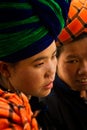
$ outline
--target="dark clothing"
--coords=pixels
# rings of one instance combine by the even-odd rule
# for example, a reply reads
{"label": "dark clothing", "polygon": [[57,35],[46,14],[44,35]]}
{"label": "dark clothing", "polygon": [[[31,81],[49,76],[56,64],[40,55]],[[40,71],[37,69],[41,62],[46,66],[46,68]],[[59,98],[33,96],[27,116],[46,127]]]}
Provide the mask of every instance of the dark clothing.
{"label": "dark clothing", "polygon": [[[82,99],[80,97],[80,93],[76,91],[71,90],[68,86],[57,77],[54,83],[54,87],[50,95],[48,96],[42,101],[46,109],[43,109],[39,115],[38,115],[37,119],[42,126],[43,126],[43,130],[73,130],[87,130],[87,106],[86,102]],[[48,125],[48,129],[47,128]]]}

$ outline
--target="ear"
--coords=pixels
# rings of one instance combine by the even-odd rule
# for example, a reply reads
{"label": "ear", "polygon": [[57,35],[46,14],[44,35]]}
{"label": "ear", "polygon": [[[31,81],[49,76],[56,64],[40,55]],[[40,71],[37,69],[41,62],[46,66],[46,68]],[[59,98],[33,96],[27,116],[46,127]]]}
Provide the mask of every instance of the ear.
{"label": "ear", "polygon": [[6,78],[10,76],[9,69],[8,68],[9,64],[5,62],[1,61],[0,62],[0,72],[2,76]]}

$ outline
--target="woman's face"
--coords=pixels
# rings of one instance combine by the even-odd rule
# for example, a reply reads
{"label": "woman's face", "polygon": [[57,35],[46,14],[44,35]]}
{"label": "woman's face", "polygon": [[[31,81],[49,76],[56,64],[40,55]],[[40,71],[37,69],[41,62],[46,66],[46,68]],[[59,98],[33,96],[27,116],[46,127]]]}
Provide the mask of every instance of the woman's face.
{"label": "woman's face", "polygon": [[16,67],[10,67],[10,75],[11,73],[9,80],[9,81],[13,87],[19,90],[24,92],[27,96],[27,94],[29,95],[41,97],[46,96],[49,94],[53,86],[53,82],[55,78],[56,68],[57,63],[56,54],[56,46],[54,41],[48,48],[41,52],[31,57],[21,61],[17,63],[18,64],[14,66]]}
{"label": "woman's face", "polygon": [[58,61],[57,68],[58,66],[57,72],[60,78],[74,90],[80,91],[85,90],[87,90],[87,37],[79,40],[66,45],[64,47],[59,57],[58,56]]}

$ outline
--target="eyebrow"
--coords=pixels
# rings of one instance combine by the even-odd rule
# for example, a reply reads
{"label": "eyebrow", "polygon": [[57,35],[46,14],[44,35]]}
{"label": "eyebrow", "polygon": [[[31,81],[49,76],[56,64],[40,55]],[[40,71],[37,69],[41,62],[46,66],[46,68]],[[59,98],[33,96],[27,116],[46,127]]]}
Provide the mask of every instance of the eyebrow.
{"label": "eyebrow", "polygon": [[78,58],[78,56],[76,55],[68,55],[67,58]]}
{"label": "eyebrow", "polygon": [[[38,58],[33,61],[32,63],[34,63],[47,58],[47,56],[42,56]],[[52,54],[53,55],[57,52],[57,48]]]}

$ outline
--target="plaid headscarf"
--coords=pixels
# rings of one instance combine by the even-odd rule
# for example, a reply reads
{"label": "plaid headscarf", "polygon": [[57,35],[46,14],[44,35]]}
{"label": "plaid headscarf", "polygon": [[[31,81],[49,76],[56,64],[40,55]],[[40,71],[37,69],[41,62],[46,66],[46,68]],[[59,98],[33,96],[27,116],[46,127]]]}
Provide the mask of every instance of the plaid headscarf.
{"label": "plaid headscarf", "polygon": [[57,36],[63,27],[64,27],[68,11],[70,2],[72,0],[0,0],[0,60],[6,61],[9,62],[16,62],[23,59],[30,57],[40,52],[49,46],[52,42],[52,41],[57,39]]}
{"label": "plaid headscarf", "polygon": [[38,130],[38,126],[36,121],[34,117],[33,118],[33,114],[29,105],[28,100],[24,94],[23,93],[19,93],[19,95],[18,95],[15,93],[13,93],[5,92],[0,89],[0,130]]}
{"label": "plaid headscarf", "polygon": [[87,0],[72,0],[72,1],[70,5],[69,14],[68,12],[67,26],[65,26],[65,27],[61,32],[58,37],[58,41],[59,41],[57,45],[57,46],[61,45],[66,44],[72,41],[81,34],[83,33],[87,33]]}

